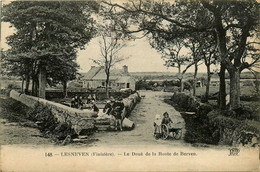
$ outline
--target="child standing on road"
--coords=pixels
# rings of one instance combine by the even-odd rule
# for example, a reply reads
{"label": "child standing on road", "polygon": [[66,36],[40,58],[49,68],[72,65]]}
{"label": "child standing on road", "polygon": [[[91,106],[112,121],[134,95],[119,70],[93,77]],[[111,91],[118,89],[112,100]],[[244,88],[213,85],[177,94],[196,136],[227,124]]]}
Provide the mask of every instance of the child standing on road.
{"label": "child standing on road", "polygon": [[157,139],[158,139],[161,133],[161,128],[162,120],[160,116],[160,115],[157,114],[155,117],[154,126],[154,135],[156,138]]}

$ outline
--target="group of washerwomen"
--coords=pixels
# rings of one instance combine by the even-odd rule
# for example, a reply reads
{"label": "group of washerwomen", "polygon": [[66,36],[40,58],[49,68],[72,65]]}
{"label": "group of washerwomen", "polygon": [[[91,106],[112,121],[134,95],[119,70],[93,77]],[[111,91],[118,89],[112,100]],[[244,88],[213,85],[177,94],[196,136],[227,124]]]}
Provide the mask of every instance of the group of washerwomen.
{"label": "group of washerwomen", "polygon": [[[122,132],[122,122],[124,118],[122,115],[122,112],[124,108],[124,103],[123,103],[121,98],[118,98],[116,101],[112,96],[111,99],[107,101],[103,110],[103,113],[114,116],[116,120],[116,129],[120,129]],[[77,97],[79,96],[74,96],[76,97],[72,98],[71,105],[71,107],[79,109],[82,109],[84,104],[82,97],[83,96]],[[91,103],[91,109],[95,112],[99,112],[99,109],[96,104],[94,96],[89,96],[87,100],[87,104]]]}
{"label": "group of washerwomen", "polygon": [[[72,108],[83,109],[84,104],[86,104],[83,101],[82,96],[78,97],[77,94],[73,99],[72,97],[71,106]],[[89,95],[87,99],[87,103],[86,101],[87,104],[91,104],[92,105],[92,109],[96,112],[100,111],[99,110],[95,102],[96,100],[94,96],[93,95]]]}

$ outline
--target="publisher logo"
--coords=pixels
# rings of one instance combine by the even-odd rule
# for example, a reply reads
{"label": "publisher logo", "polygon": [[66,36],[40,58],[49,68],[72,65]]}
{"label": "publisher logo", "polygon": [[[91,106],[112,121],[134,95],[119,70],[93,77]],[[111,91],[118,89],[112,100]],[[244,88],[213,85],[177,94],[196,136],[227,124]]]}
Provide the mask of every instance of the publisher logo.
{"label": "publisher logo", "polygon": [[229,152],[230,150],[229,155],[230,156],[238,156],[238,155],[240,151],[240,149],[236,148],[229,148]]}

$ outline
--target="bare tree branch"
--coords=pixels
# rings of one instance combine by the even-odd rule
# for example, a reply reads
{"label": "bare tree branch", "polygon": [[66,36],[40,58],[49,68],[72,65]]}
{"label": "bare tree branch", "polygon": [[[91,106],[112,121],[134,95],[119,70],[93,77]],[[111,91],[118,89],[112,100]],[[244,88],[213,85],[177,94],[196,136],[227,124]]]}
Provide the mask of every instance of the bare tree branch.
{"label": "bare tree branch", "polygon": [[142,8],[141,7],[141,0],[140,1],[140,3],[138,7],[135,5],[133,1],[132,2],[133,6],[135,9],[136,10],[132,10],[116,3],[112,4],[111,2],[109,3],[105,1],[102,1],[103,3],[112,7],[117,7],[131,13],[141,13],[148,14],[150,15],[159,17],[164,20],[174,24],[177,26],[191,30],[195,32],[196,31],[201,32],[206,31],[210,28],[202,27],[200,28],[189,25],[183,24],[180,22],[174,19],[162,14],[145,10]]}

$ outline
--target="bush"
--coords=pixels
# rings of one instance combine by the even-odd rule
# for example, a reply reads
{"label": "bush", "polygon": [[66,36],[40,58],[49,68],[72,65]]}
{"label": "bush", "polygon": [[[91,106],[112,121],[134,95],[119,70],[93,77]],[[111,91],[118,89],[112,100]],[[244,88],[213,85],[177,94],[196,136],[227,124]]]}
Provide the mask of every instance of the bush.
{"label": "bush", "polygon": [[199,97],[202,103],[206,103],[207,101],[206,100],[206,96],[204,95],[200,95],[202,96],[198,96],[197,95],[198,99]]}
{"label": "bush", "polygon": [[201,119],[204,120],[202,119],[207,119],[207,114],[214,109],[214,107],[208,104],[202,104],[198,106],[196,111],[196,115]]}
{"label": "bush", "polygon": [[206,118],[202,119],[202,117],[196,114],[197,115],[192,115],[184,113],[181,113],[185,121],[185,124],[186,132],[184,136],[184,140],[189,143],[199,143],[214,144],[218,144],[219,140],[219,133],[214,132],[215,130],[215,128],[208,125],[208,118]]}
{"label": "bush", "polygon": [[219,136],[219,144],[229,145],[236,146],[240,144],[244,145],[249,144],[253,145],[253,137],[258,137],[259,135],[259,129],[254,126],[250,125],[247,120],[241,120],[234,118],[228,116],[232,116],[230,114],[234,115],[236,113],[233,111],[224,111],[214,110],[209,113],[208,112],[209,121],[209,125],[215,128],[214,134],[216,132]]}
{"label": "bush", "polygon": [[259,95],[242,95],[241,97],[240,95],[240,100],[243,101],[260,101],[260,99]]}
{"label": "bush", "polygon": [[171,99],[172,101],[178,105],[178,106],[186,111],[191,111],[195,112],[196,111],[198,106],[199,106],[199,102],[196,101],[195,98],[192,97],[184,93],[174,93],[174,94]]}
{"label": "bush", "polygon": [[180,81],[178,80],[173,80],[169,81],[165,80],[166,81],[163,81],[162,85],[168,87],[174,87],[172,86],[180,87]]}
{"label": "bush", "polygon": [[186,90],[184,89],[188,90],[191,90],[193,85],[193,81],[194,80],[190,79],[184,82],[183,83],[183,89]]}
{"label": "bush", "polygon": [[246,105],[240,105],[242,106],[234,110],[229,110],[223,111],[223,114],[221,115],[228,117],[240,120],[244,120],[248,119],[251,120],[255,118],[253,114],[254,110],[250,107]]}
{"label": "bush", "polygon": [[258,138],[259,134],[259,129],[255,126],[251,125],[247,120],[240,120],[232,117],[237,116],[236,111],[229,111],[211,110],[210,112],[210,107],[204,106],[200,107],[196,115],[190,115],[183,113],[182,115],[185,120],[186,133],[185,134],[184,139],[186,142],[193,143],[219,144],[225,145],[236,146],[241,145],[239,144],[254,146],[255,144],[253,138]]}
{"label": "bush", "polygon": [[183,110],[187,111],[191,109],[196,109],[196,113],[193,115],[182,113],[181,114],[185,121],[186,132],[184,136],[184,140],[189,143],[195,143],[218,144],[229,145],[236,146],[241,144],[244,145],[255,146],[257,140],[259,136],[259,122],[250,120],[256,118],[255,111],[250,107],[245,105],[240,108],[233,111],[228,110],[224,111],[216,110],[214,106],[207,104],[198,104],[198,102],[191,97],[182,93],[176,93],[171,99],[168,103],[172,105],[177,104]]}
{"label": "bush", "polygon": [[155,83],[150,81],[149,83],[143,80],[138,80],[140,81],[137,81],[135,86],[136,90],[152,90],[153,88],[153,84]]}
{"label": "bush", "polygon": [[214,108],[208,104],[204,104],[200,105],[200,103],[192,97],[183,93],[176,93],[172,96],[171,101],[178,105],[178,107],[185,111],[190,111],[197,112],[193,115],[188,114],[184,113],[181,113],[181,114],[185,121],[185,124],[186,132],[184,136],[184,140],[189,143],[200,143],[213,144],[217,144],[219,140],[219,138],[218,133],[214,133],[215,130],[208,125],[208,119],[207,114]]}

